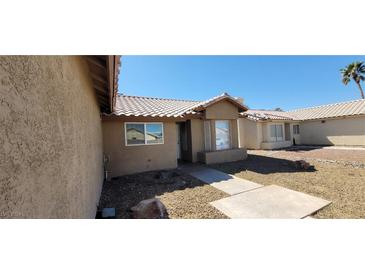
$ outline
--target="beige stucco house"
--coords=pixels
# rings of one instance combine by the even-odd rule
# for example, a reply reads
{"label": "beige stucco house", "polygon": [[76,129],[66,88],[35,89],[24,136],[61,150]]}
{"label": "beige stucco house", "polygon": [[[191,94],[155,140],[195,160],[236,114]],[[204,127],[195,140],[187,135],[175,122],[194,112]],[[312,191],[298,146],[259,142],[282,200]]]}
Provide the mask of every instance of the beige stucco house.
{"label": "beige stucco house", "polygon": [[101,113],[112,113],[116,98],[119,63],[119,56],[0,56],[0,218],[94,218],[96,213],[104,177],[103,148]]}
{"label": "beige stucco house", "polygon": [[245,148],[239,146],[238,125],[237,121],[239,114],[247,109],[240,100],[225,93],[206,101],[197,101],[166,99],[121,95],[117,98],[115,110],[112,114],[103,115],[103,128],[104,152],[108,161],[107,167],[111,177],[151,170],[176,168],[179,161],[213,163],[242,160],[247,156]]}
{"label": "beige stucco house", "polygon": [[241,118],[239,119],[240,141],[241,146],[251,149],[273,149],[287,147],[294,144],[313,145],[329,145],[352,146],[365,146],[365,99],[351,101],[295,110],[287,112],[279,111],[255,110],[249,110],[241,114]]}
{"label": "beige stucco house", "polygon": [[274,149],[298,144],[319,145],[342,145],[365,146],[365,99],[286,112],[278,111],[248,110],[241,99],[225,93],[205,101],[196,101],[117,95],[117,85],[120,62],[119,56],[0,56],[0,218],[94,218],[97,208],[105,175],[112,177],[152,170],[176,168],[179,161],[192,162],[215,163],[241,160],[247,158],[246,149]]}
{"label": "beige stucco house", "polygon": [[294,144],[300,144],[299,125],[300,121],[283,112],[279,111],[249,110],[241,114],[238,122],[239,126],[240,146],[250,149],[276,149],[290,146]]}

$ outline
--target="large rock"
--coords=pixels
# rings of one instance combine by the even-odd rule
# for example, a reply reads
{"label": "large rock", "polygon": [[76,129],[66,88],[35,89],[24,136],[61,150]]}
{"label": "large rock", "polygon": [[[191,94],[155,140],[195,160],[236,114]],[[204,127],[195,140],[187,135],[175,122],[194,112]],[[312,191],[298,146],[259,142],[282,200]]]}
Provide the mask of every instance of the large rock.
{"label": "large rock", "polygon": [[303,160],[299,160],[294,162],[296,168],[299,169],[300,169],[308,171],[314,171],[315,169],[313,165],[310,165],[307,161]]}
{"label": "large rock", "polygon": [[141,201],[140,203],[133,207],[131,209],[132,218],[137,219],[164,219],[168,218],[168,214],[166,208],[159,199],[155,198],[151,198],[153,199],[149,199]]}

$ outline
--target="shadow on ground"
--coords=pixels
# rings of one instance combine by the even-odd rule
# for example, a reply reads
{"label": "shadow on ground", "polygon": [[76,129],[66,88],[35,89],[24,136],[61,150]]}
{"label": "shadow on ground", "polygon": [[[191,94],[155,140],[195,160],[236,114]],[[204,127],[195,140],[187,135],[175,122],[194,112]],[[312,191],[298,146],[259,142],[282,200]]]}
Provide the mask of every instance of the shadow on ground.
{"label": "shadow on ground", "polygon": [[258,155],[253,155],[249,154],[246,160],[234,162],[219,164],[210,165],[210,167],[214,168],[227,173],[232,174],[239,173],[243,171],[251,171],[257,173],[263,174],[284,173],[313,172],[317,171],[315,169],[306,171],[307,170],[298,169],[293,161],[289,160],[271,157]]}
{"label": "shadow on ground", "polygon": [[183,190],[189,188],[193,188],[206,185],[205,183],[186,174],[180,170],[176,169],[177,170],[147,172],[114,178],[110,181],[104,183],[99,208],[112,207],[116,208],[116,218],[131,218],[130,208],[136,205],[143,200],[153,198],[160,195],[178,190]]}
{"label": "shadow on ground", "polygon": [[284,148],[276,149],[272,150],[275,151],[299,151],[297,152],[305,151],[309,151],[322,149],[327,146],[323,146],[307,145],[295,145],[297,146],[292,146]]}

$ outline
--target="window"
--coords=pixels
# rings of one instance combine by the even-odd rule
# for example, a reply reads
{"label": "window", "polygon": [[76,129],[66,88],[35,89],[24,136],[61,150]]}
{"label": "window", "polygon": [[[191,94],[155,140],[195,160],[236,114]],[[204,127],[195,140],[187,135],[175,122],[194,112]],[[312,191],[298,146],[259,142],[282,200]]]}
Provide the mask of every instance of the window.
{"label": "window", "polygon": [[218,150],[229,149],[230,147],[230,130],[229,121],[225,120],[217,120],[219,121],[215,121],[216,144],[216,149]]}
{"label": "window", "polygon": [[293,125],[293,134],[298,135],[300,133],[299,129],[299,125]]}
{"label": "window", "polygon": [[283,141],[283,126],[281,125],[270,125],[270,140],[275,142],[282,141]]}
{"label": "window", "polygon": [[163,144],[163,123],[125,123],[125,127],[126,145],[146,145],[159,144]]}
{"label": "window", "polygon": [[163,134],[162,123],[147,123],[145,124],[146,128],[146,138],[147,144],[162,144],[163,142]]}

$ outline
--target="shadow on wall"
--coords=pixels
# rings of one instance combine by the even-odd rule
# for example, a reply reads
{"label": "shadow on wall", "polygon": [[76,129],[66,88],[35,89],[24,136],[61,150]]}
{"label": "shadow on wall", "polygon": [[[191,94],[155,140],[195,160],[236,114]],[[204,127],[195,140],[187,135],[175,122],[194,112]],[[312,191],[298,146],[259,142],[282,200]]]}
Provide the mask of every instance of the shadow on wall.
{"label": "shadow on wall", "polygon": [[248,155],[248,158],[246,160],[228,163],[221,164],[211,165],[211,167],[222,171],[230,174],[234,174],[239,173],[245,171],[251,171],[257,173],[263,174],[286,173],[309,172],[315,172],[316,170],[312,170],[308,171],[297,168],[295,162],[290,160],[276,158],[264,156],[254,155]]}

